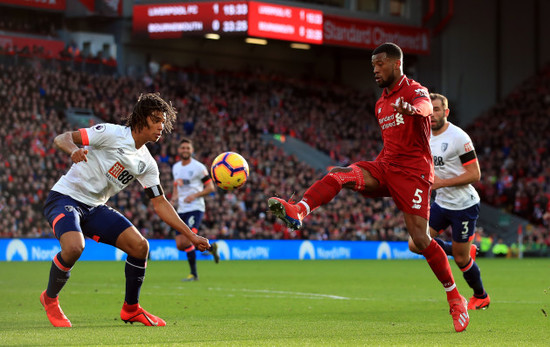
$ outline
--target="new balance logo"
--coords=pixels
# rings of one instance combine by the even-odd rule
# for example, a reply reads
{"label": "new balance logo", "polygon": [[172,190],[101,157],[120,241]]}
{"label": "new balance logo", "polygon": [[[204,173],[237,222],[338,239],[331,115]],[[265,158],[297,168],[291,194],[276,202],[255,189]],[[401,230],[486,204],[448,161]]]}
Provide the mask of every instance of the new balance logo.
{"label": "new balance logo", "polygon": [[415,209],[419,210],[421,207],[421,205],[417,204],[415,204],[411,206],[413,208],[411,209]]}

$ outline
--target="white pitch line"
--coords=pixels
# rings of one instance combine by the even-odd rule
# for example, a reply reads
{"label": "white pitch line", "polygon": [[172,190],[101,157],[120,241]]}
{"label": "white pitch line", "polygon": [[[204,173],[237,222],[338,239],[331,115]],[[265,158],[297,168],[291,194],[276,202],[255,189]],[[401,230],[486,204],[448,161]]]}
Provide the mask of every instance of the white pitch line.
{"label": "white pitch line", "polygon": [[[253,293],[274,294],[278,294],[313,298],[324,298],[338,300],[352,300],[352,298],[345,297],[334,295],[326,294],[310,293],[296,292],[288,291],[268,290],[266,289],[262,290],[258,290],[242,288],[243,289],[232,289],[228,291],[237,292],[249,292]],[[209,290],[226,291],[226,292],[229,290],[222,288],[214,288],[210,287]]]}

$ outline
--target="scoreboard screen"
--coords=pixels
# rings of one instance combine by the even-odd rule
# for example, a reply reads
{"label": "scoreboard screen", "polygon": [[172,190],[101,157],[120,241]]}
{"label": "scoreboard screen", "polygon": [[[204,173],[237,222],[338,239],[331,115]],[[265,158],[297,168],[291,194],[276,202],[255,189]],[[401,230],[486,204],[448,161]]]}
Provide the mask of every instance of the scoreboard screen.
{"label": "scoreboard screen", "polygon": [[246,33],[248,29],[248,3],[245,1],[231,1],[229,2],[215,2],[181,3],[150,5],[135,5],[133,9],[133,33],[138,36],[160,39],[161,38],[179,38],[189,34],[217,33],[221,34],[236,33]]}
{"label": "scoreboard screen", "polygon": [[249,4],[249,25],[248,34],[252,36],[270,38],[298,42],[321,44],[323,43],[323,11],[288,6],[276,4],[272,4],[250,1]]}
{"label": "scoreboard screen", "polygon": [[322,11],[275,4],[271,4],[253,1],[220,1],[216,2],[179,3],[161,4],[133,5],[133,33],[137,36],[157,39],[172,38],[179,38],[192,34],[217,33],[221,35],[235,33],[258,37],[319,44],[323,44],[323,15]]}

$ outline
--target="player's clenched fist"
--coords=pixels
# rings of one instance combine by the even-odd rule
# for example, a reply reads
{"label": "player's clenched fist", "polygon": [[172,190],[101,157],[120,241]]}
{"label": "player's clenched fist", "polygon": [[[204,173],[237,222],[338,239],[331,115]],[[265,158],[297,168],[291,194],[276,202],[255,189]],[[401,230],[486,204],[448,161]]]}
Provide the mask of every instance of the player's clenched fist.
{"label": "player's clenched fist", "polygon": [[75,149],[71,154],[71,158],[74,163],[78,163],[82,161],[88,162],[86,161],[88,161],[87,157],[88,151],[87,149],[79,148],[77,149]]}
{"label": "player's clenched fist", "polygon": [[198,235],[195,235],[195,239],[194,237],[191,241],[199,251],[204,252],[204,251],[209,249],[210,247],[210,245],[208,239]]}

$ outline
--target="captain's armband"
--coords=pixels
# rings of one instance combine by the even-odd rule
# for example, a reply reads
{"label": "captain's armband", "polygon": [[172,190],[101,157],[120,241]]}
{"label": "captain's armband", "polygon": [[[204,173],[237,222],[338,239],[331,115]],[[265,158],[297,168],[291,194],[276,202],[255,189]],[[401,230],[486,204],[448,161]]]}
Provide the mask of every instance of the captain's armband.
{"label": "captain's armband", "polygon": [[146,196],[150,199],[163,195],[164,195],[164,192],[161,185],[159,184],[145,189]]}

